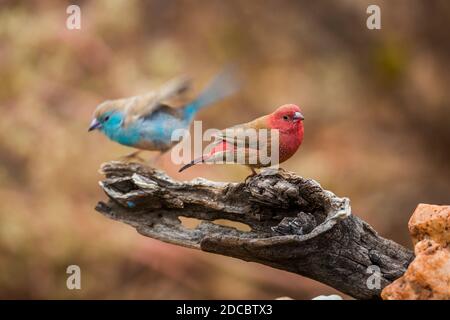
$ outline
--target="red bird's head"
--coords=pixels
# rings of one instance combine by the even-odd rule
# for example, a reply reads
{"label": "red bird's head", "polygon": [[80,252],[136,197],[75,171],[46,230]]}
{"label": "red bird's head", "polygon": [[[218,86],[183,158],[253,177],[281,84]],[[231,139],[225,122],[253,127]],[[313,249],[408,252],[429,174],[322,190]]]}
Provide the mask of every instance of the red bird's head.
{"label": "red bird's head", "polygon": [[303,123],[304,117],[300,109],[297,105],[293,104],[285,104],[276,109],[269,117],[269,126],[274,129],[278,129],[281,132],[288,132],[299,131],[299,130],[303,131]]}

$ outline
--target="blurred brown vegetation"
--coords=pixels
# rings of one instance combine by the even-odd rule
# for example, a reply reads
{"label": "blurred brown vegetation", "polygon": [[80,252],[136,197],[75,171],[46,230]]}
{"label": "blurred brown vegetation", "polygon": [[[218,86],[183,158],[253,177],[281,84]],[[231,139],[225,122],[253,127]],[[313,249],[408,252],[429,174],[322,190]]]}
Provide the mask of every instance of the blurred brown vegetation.
{"label": "blurred brown vegetation", "polygon": [[[305,115],[305,141],[297,155],[284,164],[284,168],[315,179],[338,195],[351,197],[353,211],[372,224],[382,235],[408,246],[407,220],[418,202],[448,203],[450,198],[450,89],[450,2],[418,0],[378,1],[163,1],[81,1],[82,29],[71,31],[65,28],[67,1],[0,1],[0,298],[273,298],[286,295],[295,298],[310,298],[316,295],[336,293],[333,289],[301,277],[254,264],[168,245],[139,236],[129,227],[106,219],[94,211],[95,202],[104,197],[97,185],[99,164],[131,151],[86,130],[95,106],[104,99],[123,97],[143,93],[180,73],[190,74],[196,79],[196,91],[227,62],[236,62],[246,84],[238,95],[200,113],[204,128],[221,128],[246,121],[269,112],[279,105],[291,102],[301,105]],[[180,175],[167,155],[161,166],[173,176],[184,180],[199,176],[217,180],[243,180],[249,171],[239,166],[200,166]],[[382,29],[374,32],[366,28],[366,9],[369,4],[379,4],[382,11]],[[82,271],[82,291],[69,291],[66,287],[66,266],[78,264]]]}

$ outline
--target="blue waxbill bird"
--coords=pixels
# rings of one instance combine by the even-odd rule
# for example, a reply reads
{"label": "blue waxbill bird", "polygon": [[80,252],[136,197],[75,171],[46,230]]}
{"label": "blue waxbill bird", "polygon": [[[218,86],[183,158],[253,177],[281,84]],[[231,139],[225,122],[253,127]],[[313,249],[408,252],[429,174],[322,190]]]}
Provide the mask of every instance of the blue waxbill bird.
{"label": "blue waxbill bird", "polygon": [[[190,82],[187,78],[178,78],[167,83],[158,90],[143,95],[114,100],[108,100],[98,105],[88,131],[98,130],[105,134],[111,140],[121,144],[143,150],[166,152],[179,141],[171,141],[172,132],[177,129],[188,129],[197,112],[203,108],[229,96],[237,91],[237,83],[233,78],[231,70],[225,70],[214,78],[211,82],[196,99],[177,108],[167,105],[165,101],[178,97],[189,88]],[[126,157],[133,157],[141,151],[137,151]]]}

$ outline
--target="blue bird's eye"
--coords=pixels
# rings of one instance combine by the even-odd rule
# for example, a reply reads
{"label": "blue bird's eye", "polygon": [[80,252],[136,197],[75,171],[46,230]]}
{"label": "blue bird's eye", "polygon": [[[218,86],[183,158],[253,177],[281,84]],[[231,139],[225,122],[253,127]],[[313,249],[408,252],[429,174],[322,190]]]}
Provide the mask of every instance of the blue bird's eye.
{"label": "blue bird's eye", "polygon": [[109,120],[110,118],[110,116],[106,116],[104,119],[105,122]]}

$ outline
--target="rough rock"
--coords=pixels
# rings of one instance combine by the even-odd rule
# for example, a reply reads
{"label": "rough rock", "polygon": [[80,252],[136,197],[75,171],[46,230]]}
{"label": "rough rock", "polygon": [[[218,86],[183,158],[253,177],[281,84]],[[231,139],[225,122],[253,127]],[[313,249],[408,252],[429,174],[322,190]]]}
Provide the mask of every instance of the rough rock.
{"label": "rough rock", "polygon": [[425,204],[419,204],[409,221],[408,226],[414,244],[424,239],[431,239],[441,244],[446,245],[450,243],[450,206],[429,205]]}
{"label": "rough rock", "polygon": [[450,206],[443,206],[420,204],[413,214],[408,224],[410,233],[415,244],[415,259],[409,266],[405,274],[390,285],[384,288],[381,295],[383,299],[392,300],[450,300]]}

